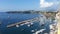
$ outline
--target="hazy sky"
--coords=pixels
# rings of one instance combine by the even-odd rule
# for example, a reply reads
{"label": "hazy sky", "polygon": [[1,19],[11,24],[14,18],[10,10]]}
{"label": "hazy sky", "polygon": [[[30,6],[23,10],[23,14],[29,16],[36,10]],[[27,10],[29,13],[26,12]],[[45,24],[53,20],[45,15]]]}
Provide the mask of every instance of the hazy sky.
{"label": "hazy sky", "polygon": [[56,9],[57,9],[59,2],[59,0],[0,0],[0,11],[4,11],[11,10],[40,10],[45,9],[43,10],[47,9],[51,9],[49,10],[54,9],[52,10]]}

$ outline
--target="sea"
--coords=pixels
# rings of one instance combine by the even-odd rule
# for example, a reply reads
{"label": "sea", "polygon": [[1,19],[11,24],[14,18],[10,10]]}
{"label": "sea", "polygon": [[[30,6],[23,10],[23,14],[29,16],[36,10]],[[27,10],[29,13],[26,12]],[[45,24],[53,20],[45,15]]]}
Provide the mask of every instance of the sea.
{"label": "sea", "polygon": [[31,22],[33,23],[33,25],[29,27],[29,24],[27,24],[20,26],[19,24],[19,27],[16,27],[16,26],[8,28],[7,25],[16,23],[27,20],[32,19],[36,17],[38,17],[42,15],[43,14],[24,14],[16,13],[12,13],[0,12],[0,24],[1,22],[0,27],[0,34],[36,34],[36,32],[42,29],[46,29],[44,31],[39,33],[40,34],[48,33],[49,34],[50,30],[49,26],[51,21],[52,24],[52,21],[50,20],[46,21],[47,19],[45,21],[47,22],[42,26],[41,27],[40,21]]}

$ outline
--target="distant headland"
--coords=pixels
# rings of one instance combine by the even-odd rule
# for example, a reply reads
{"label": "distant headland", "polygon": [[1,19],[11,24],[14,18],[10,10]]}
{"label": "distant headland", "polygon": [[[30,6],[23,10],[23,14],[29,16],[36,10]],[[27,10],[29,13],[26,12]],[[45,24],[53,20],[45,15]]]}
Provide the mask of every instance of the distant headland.
{"label": "distant headland", "polygon": [[27,10],[25,11],[8,11],[5,13],[22,13],[31,14],[38,13],[38,14],[42,12],[55,12],[51,10],[52,11],[42,11],[36,10],[38,11],[34,10]]}

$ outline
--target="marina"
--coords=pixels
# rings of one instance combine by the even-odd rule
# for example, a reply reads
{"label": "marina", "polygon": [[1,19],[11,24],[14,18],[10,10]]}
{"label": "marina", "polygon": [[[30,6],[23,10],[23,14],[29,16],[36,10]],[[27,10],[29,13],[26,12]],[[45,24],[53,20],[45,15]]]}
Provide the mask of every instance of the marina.
{"label": "marina", "polygon": [[0,34],[60,34],[60,0],[0,0]]}
{"label": "marina", "polygon": [[[0,17],[0,20],[4,22],[1,22],[0,28],[1,27],[0,30],[2,33],[4,34],[4,33],[7,33],[8,32],[8,34],[10,33],[11,34],[15,32],[15,34],[19,33],[18,34],[21,33],[21,34],[24,34],[24,33],[28,34],[27,32],[29,32],[29,34],[38,34],[39,32],[40,34],[49,34],[50,33],[56,32],[55,30],[57,30],[53,28],[56,27],[56,24],[55,23],[56,23],[56,20],[53,20],[51,18],[49,18],[48,19],[46,18],[47,16],[46,17],[44,15],[46,15],[46,14],[43,15],[43,14],[7,14],[6,12],[5,14],[2,14],[5,15],[5,17],[4,16]],[[18,16],[18,18],[14,16]],[[19,20],[23,19],[22,21]],[[23,19],[23,16],[24,16],[24,19]],[[0,16],[2,15],[1,13]],[[27,15],[29,15],[28,17]],[[7,16],[10,15],[10,16]],[[24,15],[22,16],[22,15]],[[7,17],[9,17],[7,18]],[[5,30],[7,30],[5,31]],[[23,32],[25,32],[23,33]],[[24,16],[25,15],[25,16]],[[4,18],[4,19],[3,18]],[[3,19],[3,20],[2,19]],[[14,21],[13,20],[14,20]],[[13,21],[13,22],[12,22]],[[6,23],[5,22],[6,22]],[[16,32],[15,31],[16,31]],[[3,33],[4,32],[4,33]]]}

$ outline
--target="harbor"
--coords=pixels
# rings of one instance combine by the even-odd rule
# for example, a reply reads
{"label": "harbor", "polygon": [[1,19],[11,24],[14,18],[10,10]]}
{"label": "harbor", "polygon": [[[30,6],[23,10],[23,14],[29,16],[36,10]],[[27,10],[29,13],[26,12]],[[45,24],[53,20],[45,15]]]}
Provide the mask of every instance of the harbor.
{"label": "harbor", "polygon": [[[37,34],[40,33],[40,34],[44,34],[45,32],[46,34],[52,34],[55,33],[57,31],[56,24],[57,23],[56,20],[54,19],[55,17],[54,16],[55,16],[55,13],[43,13],[41,14],[39,13],[39,14],[17,14],[15,13],[15,14],[8,14],[6,13],[6,15],[4,14],[3,15],[5,15],[5,19],[4,16],[2,16],[2,18],[0,17],[1,24],[0,25],[1,28],[0,28],[1,31],[5,33],[7,33],[8,32],[8,34],[10,33],[11,34],[15,32],[17,34],[18,33],[24,34],[24,33],[29,34],[27,32],[30,32],[30,34]],[[21,15],[23,15],[24,16],[24,20],[20,21],[21,19],[23,19],[23,17]],[[13,15],[15,15],[18,16],[18,18]],[[51,16],[51,14],[54,15],[54,16]],[[45,14],[49,14],[49,16]],[[4,18],[2,21],[1,19]],[[29,15],[29,16],[26,16],[26,15]],[[5,32],[5,30],[7,31]],[[1,17],[1,14],[0,14]],[[23,33],[24,30],[24,33]],[[34,16],[34,15],[36,15]],[[31,16],[29,17],[29,16]],[[45,17],[45,16],[47,16]],[[46,18],[46,17],[48,17]],[[52,18],[54,18],[52,19]],[[9,21],[11,21],[9,22]],[[5,22],[7,22],[5,23]],[[47,30],[47,29],[49,29]],[[9,16],[10,15],[10,16]],[[19,15],[20,15],[20,16]],[[24,16],[25,15],[25,16]],[[45,15],[45,16],[44,16]],[[14,16],[14,17],[13,16]],[[13,21],[14,20],[14,21]],[[18,20],[18,21],[17,20]],[[13,21],[13,22],[12,21]],[[12,30],[11,30],[12,29]],[[16,31],[16,32],[15,32]]]}
{"label": "harbor", "polygon": [[60,0],[0,0],[0,34],[60,34]]}

